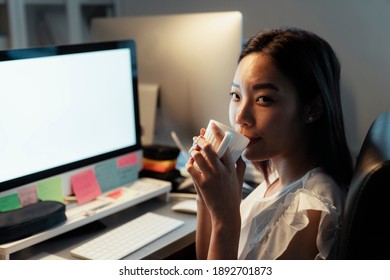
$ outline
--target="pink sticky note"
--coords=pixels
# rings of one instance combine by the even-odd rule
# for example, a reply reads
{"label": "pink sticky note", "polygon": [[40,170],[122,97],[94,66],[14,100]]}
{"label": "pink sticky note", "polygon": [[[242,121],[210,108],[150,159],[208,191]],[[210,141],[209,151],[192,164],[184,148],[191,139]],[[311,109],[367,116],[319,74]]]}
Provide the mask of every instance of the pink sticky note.
{"label": "pink sticky note", "polygon": [[138,154],[136,153],[132,153],[121,157],[117,159],[117,167],[119,168],[137,164],[139,162],[138,159]]}
{"label": "pink sticky note", "polygon": [[92,169],[87,170],[72,176],[71,181],[72,189],[76,197],[78,203],[81,204],[90,201],[94,199],[101,194],[101,190],[99,184],[95,175]]}
{"label": "pink sticky note", "polygon": [[21,205],[24,206],[38,202],[38,196],[36,186],[35,184],[20,189],[18,192],[19,200]]}

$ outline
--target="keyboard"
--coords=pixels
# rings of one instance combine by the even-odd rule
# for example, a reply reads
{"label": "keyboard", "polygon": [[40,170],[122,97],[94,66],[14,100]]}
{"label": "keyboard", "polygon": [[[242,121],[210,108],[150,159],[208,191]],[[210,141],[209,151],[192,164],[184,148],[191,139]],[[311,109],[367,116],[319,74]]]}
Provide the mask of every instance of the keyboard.
{"label": "keyboard", "polygon": [[71,250],[70,252],[72,256],[83,259],[100,260],[119,260],[168,233],[181,226],[184,222],[180,220],[157,214],[150,212],[148,212],[116,228],[93,239]]}

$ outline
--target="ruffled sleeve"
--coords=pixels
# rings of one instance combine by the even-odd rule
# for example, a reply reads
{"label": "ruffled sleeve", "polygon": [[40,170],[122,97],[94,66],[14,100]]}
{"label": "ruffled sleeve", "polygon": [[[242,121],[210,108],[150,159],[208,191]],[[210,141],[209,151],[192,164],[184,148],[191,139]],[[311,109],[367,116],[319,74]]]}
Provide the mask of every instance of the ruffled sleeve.
{"label": "ruffled sleeve", "polygon": [[[315,259],[327,259],[330,255],[337,238],[339,229],[339,221],[341,214],[342,205],[334,205],[339,203],[338,198],[333,201],[332,196],[339,196],[336,185],[322,184],[315,189],[299,188],[293,192],[288,193],[285,198],[273,206],[267,205],[266,209],[273,213],[272,217],[265,222],[263,213],[268,211],[261,210],[252,220],[247,226],[242,229],[242,233],[246,234],[248,238],[246,246],[242,251],[243,255],[241,257],[248,259],[276,259],[281,256],[296,233],[306,227],[309,222],[307,210],[322,211],[317,239],[317,245],[319,252]],[[326,195],[323,194],[326,189]]]}

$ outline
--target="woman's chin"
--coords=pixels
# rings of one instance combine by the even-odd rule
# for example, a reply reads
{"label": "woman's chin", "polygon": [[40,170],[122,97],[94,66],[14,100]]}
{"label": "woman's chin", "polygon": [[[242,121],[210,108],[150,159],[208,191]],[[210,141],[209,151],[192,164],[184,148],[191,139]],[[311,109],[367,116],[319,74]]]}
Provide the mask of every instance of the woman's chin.
{"label": "woman's chin", "polygon": [[254,159],[252,153],[249,152],[248,149],[249,148],[245,149],[243,153],[242,154],[244,158],[250,161],[256,160],[255,159],[255,157]]}
{"label": "woman's chin", "polygon": [[248,146],[243,152],[242,154],[244,158],[250,161],[262,161],[268,159],[267,155],[259,153],[259,149],[253,148],[255,147],[250,147]]}

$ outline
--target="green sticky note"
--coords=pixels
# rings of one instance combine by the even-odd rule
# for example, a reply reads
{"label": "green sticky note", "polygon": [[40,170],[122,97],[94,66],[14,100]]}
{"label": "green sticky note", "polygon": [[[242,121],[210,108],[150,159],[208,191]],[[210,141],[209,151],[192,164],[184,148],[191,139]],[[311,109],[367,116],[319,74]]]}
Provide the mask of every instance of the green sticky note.
{"label": "green sticky note", "polygon": [[56,176],[58,177],[54,177],[38,182],[37,185],[37,190],[39,199],[44,201],[48,200],[52,200],[62,202],[64,201],[62,185],[62,180],[60,176]]}
{"label": "green sticky note", "polygon": [[19,199],[17,194],[11,194],[11,195],[0,197],[0,212],[3,212],[16,209],[21,208],[21,203],[20,205]]}

